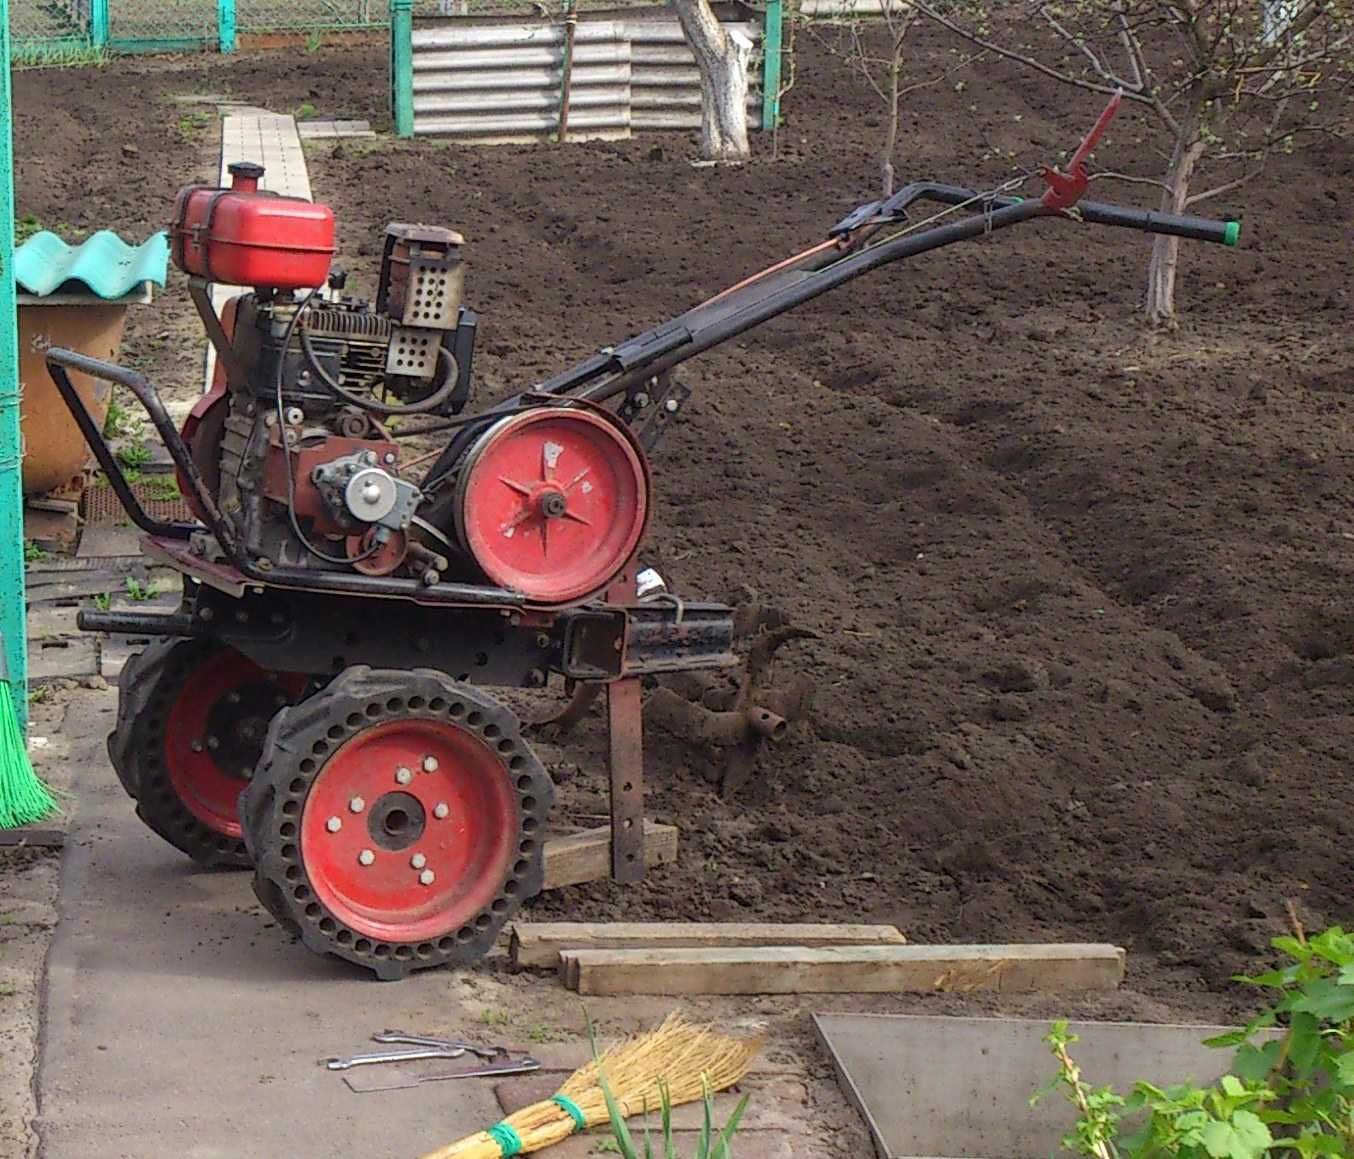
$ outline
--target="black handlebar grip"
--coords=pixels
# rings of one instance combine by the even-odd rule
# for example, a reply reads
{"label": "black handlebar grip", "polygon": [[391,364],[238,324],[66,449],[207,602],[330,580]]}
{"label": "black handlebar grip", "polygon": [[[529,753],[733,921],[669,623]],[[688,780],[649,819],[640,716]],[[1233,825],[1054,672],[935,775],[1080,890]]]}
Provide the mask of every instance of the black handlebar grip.
{"label": "black handlebar grip", "polygon": [[1240,223],[1236,221],[1221,221],[1189,215],[1176,215],[1093,202],[1081,202],[1078,207],[1083,218],[1089,222],[1165,234],[1235,246],[1240,237]]}

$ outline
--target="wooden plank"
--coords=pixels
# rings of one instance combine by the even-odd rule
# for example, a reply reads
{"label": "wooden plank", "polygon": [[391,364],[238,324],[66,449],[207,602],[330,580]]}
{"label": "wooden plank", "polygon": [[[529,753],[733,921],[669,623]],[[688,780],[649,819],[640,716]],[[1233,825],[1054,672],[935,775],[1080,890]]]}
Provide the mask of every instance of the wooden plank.
{"label": "wooden plank", "polygon": [[80,632],[76,620],[79,609],[75,607],[37,607],[29,610],[27,616],[27,635],[30,642],[56,639],[79,636]]}
{"label": "wooden plank", "polygon": [[[546,840],[544,848],[544,889],[551,889],[609,878],[611,866],[610,827],[601,827],[576,834]],[[645,866],[649,868],[676,861],[678,830],[674,827],[645,819]]]}
{"label": "wooden plank", "polygon": [[906,945],[906,939],[895,926],[852,924],[722,923],[677,922],[599,923],[546,922],[513,924],[509,950],[515,967],[557,967],[561,950],[620,948],[648,949],[763,946]]}
{"label": "wooden plank", "polygon": [[138,550],[137,555],[118,557],[70,557],[56,556],[26,565],[26,574],[30,585],[41,583],[50,578],[64,578],[65,573],[113,570],[128,571],[144,565],[145,561]]}
{"label": "wooden plank", "polygon": [[25,595],[29,604],[41,603],[67,599],[73,599],[125,590],[126,574],[112,571],[99,571],[83,574],[75,573],[67,578],[28,584]]}
{"label": "wooden plank", "polygon": [[107,559],[119,559],[140,555],[140,530],[134,527],[106,527],[96,526],[83,529],[76,558]]}
{"label": "wooden plank", "polygon": [[813,948],[771,947],[644,950],[575,950],[561,952],[561,974],[567,985],[586,995],[654,994],[659,995],[805,993],[958,992],[980,990],[1011,992],[1114,989],[1124,975],[1124,950],[1109,944],[999,945],[824,947]]}
{"label": "wooden plank", "polygon": [[91,635],[59,640],[34,641],[28,651],[29,667],[29,680],[34,683],[61,678],[81,678],[96,675],[99,669],[97,641]]}

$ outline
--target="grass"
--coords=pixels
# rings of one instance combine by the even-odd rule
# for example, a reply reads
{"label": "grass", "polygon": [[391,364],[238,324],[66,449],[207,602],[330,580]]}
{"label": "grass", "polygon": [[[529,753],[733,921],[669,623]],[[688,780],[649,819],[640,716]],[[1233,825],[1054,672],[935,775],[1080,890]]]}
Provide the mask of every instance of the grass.
{"label": "grass", "polygon": [[26,214],[15,219],[15,245],[22,243],[38,233],[44,228],[40,220],[31,214]]}
{"label": "grass", "polygon": [[115,399],[110,401],[104,423],[103,432],[106,438],[113,439],[132,434],[139,428],[132,413]]}
{"label": "grass", "polygon": [[314,104],[309,102],[305,102],[296,108],[293,115],[295,120],[300,121],[307,120],[315,117],[318,110]]}
{"label": "grass", "polygon": [[487,1026],[502,1026],[508,1024],[510,1020],[510,1016],[504,1011],[486,1007],[481,1011],[480,1018],[481,1022]]}
{"label": "grass", "polygon": [[100,68],[109,63],[111,56],[105,48],[78,44],[52,45],[22,44],[12,52],[11,61],[14,68],[20,70],[51,68]]}
{"label": "grass", "polygon": [[152,599],[156,594],[153,586],[149,584],[143,584],[132,576],[127,576],[125,582],[127,595],[133,602],[142,602]]}
{"label": "grass", "polygon": [[534,1025],[527,1029],[526,1034],[529,1040],[535,1043],[542,1044],[561,1040],[566,1036],[556,1028],[543,1023]]}
{"label": "grass", "polygon": [[143,480],[143,485],[148,498],[156,500],[171,500],[178,499],[181,495],[176,478],[171,475],[153,475]]}
{"label": "grass", "polygon": [[125,467],[137,471],[151,460],[152,454],[144,442],[138,441],[127,445],[118,450],[116,454],[117,459]]}
{"label": "grass", "polygon": [[213,122],[213,113],[202,109],[196,109],[186,112],[180,116],[176,127],[180,137],[187,142],[196,143],[204,134],[206,129]]}
{"label": "grass", "polygon": [[322,33],[316,31],[310,33],[307,37],[305,43],[305,53],[312,54],[316,52],[323,46],[324,38]]}
{"label": "grass", "polygon": [[32,540],[24,539],[24,559],[25,563],[34,563],[46,561],[49,557],[49,553]]}

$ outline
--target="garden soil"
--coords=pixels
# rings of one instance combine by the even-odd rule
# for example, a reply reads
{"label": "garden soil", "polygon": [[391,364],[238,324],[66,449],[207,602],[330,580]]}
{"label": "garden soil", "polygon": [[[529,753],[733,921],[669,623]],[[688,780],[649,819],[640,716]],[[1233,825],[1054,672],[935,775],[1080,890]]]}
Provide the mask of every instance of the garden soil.
{"label": "garden soil", "polygon": [[[1199,209],[1243,216],[1242,247],[1184,246],[1178,331],[1150,336],[1138,320],[1150,240],[1061,221],[1029,225],[881,271],[713,352],[682,370],[695,400],[652,457],[658,496],[646,559],[683,595],[763,601],[816,635],[782,650],[778,666],[814,677],[817,705],[738,796],[721,800],[705,781],[715,756],[655,731],[648,740],[648,813],[682,828],[682,857],[638,887],[580,886],[537,901],[540,916],[892,921],[916,941],[1110,940],[1128,947],[1131,984],[1177,1011],[1219,1002],[1235,972],[1258,964],[1294,909],[1309,924],[1351,919],[1354,707],[1351,261],[1350,148],[1326,143],[1279,160],[1255,183]],[[457,227],[467,237],[469,301],[483,313],[478,366],[485,398],[518,389],[811,243],[875,188],[883,106],[824,49],[806,38],[776,149],[764,134],[748,166],[697,168],[687,135],[531,148],[350,141],[310,149],[312,185],[339,213],[343,265],[369,287],[387,220],[415,220]],[[20,215],[140,236],[164,223],[178,185],[213,175],[214,106],[171,97],[228,95],[280,110],[383,118],[384,51],[362,46],[216,60],[118,62],[97,73],[20,74],[15,87]],[[897,157],[900,175],[992,186],[1065,154],[1099,110],[1096,99],[995,64],[908,94]],[[176,282],[162,308],[133,318],[126,358],[166,384],[193,389],[197,336]],[[600,824],[606,810],[601,731],[594,720],[569,744],[547,748],[565,823]],[[1117,171],[1156,175],[1150,125],[1126,109],[1097,154]],[[922,35],[916,69],[940,69],[952,45]],[[1150,189],[1102,182],[1094,195],[1149,204]]]}

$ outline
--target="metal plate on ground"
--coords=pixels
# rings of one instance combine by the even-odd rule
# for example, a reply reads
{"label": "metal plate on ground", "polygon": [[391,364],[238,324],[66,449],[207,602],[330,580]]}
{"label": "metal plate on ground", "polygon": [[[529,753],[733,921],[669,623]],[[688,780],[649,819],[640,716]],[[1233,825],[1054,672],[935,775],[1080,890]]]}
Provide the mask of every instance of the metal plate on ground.
{"label": "metal plate on ground", "polygon": [[[1060,1138],[1072,1127],[1075,1116],[1069,1103],[1054,1093],[1031,1109],[1028,1100],[1052,1078],[1057,1067],[1044,1040],[1050,1020],[816,1013],[813,1018],[818,1038],[831,1057],[842,1088],[864,1118],[881,1159],[1040,1159],[1059,1152]],[[1094,1087],[1109,1084],[1126,1093],[1138,1079],[1164,1086],[1188,1080],[1210,1084],[1228,1069],[1234,1052],[1205,1047],[1202,1040],[1232,1028],[1202,1025],[1073,1022],[1068,1029],[1080,1038],[1073,1051],[1085,1077]]]}
{"label": "metal plate on ground", "polygon": [[[84,495],[84,518],[86,527],[101,527],[130,526],[131,522],[109,484],[101,481],[90,484]],[[160,521],[194,521],[194,517],[181,497],[165,498],[161,481],[134,483],[131,489],[149,516]]]}

